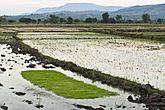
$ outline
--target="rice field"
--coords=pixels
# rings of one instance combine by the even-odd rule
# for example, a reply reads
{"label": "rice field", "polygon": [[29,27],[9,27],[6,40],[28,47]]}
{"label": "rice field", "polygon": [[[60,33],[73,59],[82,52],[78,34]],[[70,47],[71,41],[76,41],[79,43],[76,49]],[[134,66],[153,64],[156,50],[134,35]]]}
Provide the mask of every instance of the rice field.
{"label": "rice field", "polygon": [[[134,110],[134,109],[139,110],[145,110],[147,109],[145,105],[143,104],[139,104],[133,103],[128,101],[127,97],[131,95],[134,96],[133,94],[116,89],[106,85],[104,85],[99,82],[97,82],[93,83],[92,80],[87,79],[81,76],[79,76],[72,72],[63,70],[63,69],[57,67],[52,69],[51,70],[60,72],[64,74],[68,77],[75,79],[76,81],[80,81],[86,83],[84,84],[89,84],[107,91],[113,91],[119,94],[120,95],[115,96],[111,96],[103,97],[92,99],[70,99],[59,96],[56,94],[52,92],[35,85],[34,85],[30,82],[24,79],[21,74],[22,71],[35,70],[46,70],[42,66],[38,61],[33,61],[25,62],[30,59],[34,57],[35,56],[31,56],[28,54],[16,54],[12,52],[12,50],[9,45],[5,44],[0,44],[0,68],[4,68],[6,69],[5,73],[0,70],[0,85],[1,83],[0,90],[1,88],[0,95],[0,107],[6,107],[11,110],[36,110],[40,109],[36,107],[36,105],[40,105],[44,108],[40,108],[43,110],[55,110],[53,109],[62,110],[82,110],[73,105],[73,104],[77,104],[89,106],[96,108],[102,107],[99,105],[101,105],[105,106],[105,110],[113,109],[117,110],[121,110],[123,106],[125,109]],[[30,64],[35,64],[37,68],[28,68],[26,67]],[[15,93],[21,93],[24,95],[19,95]],[[61,89],[67,89],[68,87],[64,88]],[[66,92],[67,90],[63,91]]]}
{"label": "rice field", "polygon": [[128,32],[126,33],[133,34],[139,34],[148,35],[161,36],[165,36],[165,32]]}
{"label": "rice field", "polygon": [[165,44],[163,43],[153,41],[141,40],[125,39],[118,36],[114,36],[102,34],[81,32],[58,32],[54,33],[22,33],[18,34],[19,38],[23,39],[23,42],[29,45],[33,48],[35,48],[45,55],[47,55],[59,60],[70,61],[78,65],[86,68],[98,70],[111,75],[120,77],[134,81],[144,84],[150,84],[159,89],[164,90],[165,86],[165,76],[164,78],[165,72]]}
{"label": "rice field", "polygon": [[7,42],[5,43],[9,42],[13,42],[14,40],[12,36],[16,34],[14,33],[0,33],[0,43],[4,43]]}

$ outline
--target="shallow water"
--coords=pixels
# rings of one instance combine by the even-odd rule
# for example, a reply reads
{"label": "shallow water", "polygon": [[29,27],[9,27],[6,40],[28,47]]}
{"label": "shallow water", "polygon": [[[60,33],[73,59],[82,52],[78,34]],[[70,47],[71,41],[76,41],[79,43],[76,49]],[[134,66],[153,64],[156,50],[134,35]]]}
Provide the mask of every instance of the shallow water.
{"label": "shallow water", "polygon": [[[11,50],[7,50],[8,46],[6,45],[0,45],[0,49],[1,55],[5,55],[5,57],[0,57],[0,64],[2,64],[1,68],[2,67],[6,68],[8,70],[5,72],[1,72],[0,75],[0,81],[3,85],[3,87],[0,87],[0,105],[3,105],[5,102],[5,105],[9,107],[9,110],[34,110],[38,109],[34,106],[40,102],[44,107],[43,110],[55,110],[53,109],[60,110],[68,110],[77,109],[79,108],[75,108],[72,104],[79,104],[86,105],[94,107],[99,107],[99,105],[106,105],[106,110],[108,110],[112,108],[116,110],[120,110],[123,108],[117,108],[116,104],[117,105],[122,105],[127,107],[124,109],[131,110],[135,110],[133,109],[140,110],[145,109],[144,105],[142,104],[136,104],[129,102],[128,103],[127,97],[132,94],[124,92],[120,90],[104,85],[103,85],[98,82],[94,83],[96,85],[101,88],[103,88],[111,91],[115,91],[119,93],[121,95],[116,96],[99,98],[93,99],[68,99],[58,96],[53,93],[40,88],[34,85],[22,78],[22,77],[20,73],[22,72],[20,71],[31,70],[25,67],[29,64],[29,63],[24,64],[24,60],[32,58],[28,55],[24,55],[11,53]],[[76,75],[76,74],[69,71],[65,71],[60,68],[56,68],[52,70],[54,70],[59,71],[65,74],[78,80],[84,81],[86,83],[93,84],[92,81]],[[13,93],[13,91],[20,92],[24,92],[27,94],[24,96],[17,96],[17,95]],[[30,100],[34,103],[30,105],[23,101],[25,100]],[[34,69],[41,70],[43,69],[41,65],[36,65],[38,66]],[[30,63],[37,64],[37,62],[30,62]],[[8,59],[13,60],[15,61],[8,61]],[[11,70],[8,68],[12,67],[13,69]],[[12,87],[15,89],[8,89]]]}
{"label": "shallow water", "polygon": [[[124,78],[144,84],[150,84],[157,88],[162,89],[160,90],[165,90],[165,44],[157,42],[152,41],[140,40],[124,39],[108,35],[104,38],[110,38],[108,39],[72,39],[70,38],[77,36],[77,38],[85,38],[90,35],[81,34],[83,35],[74,35],[63,33],[55,33],[53,36],[53,33],[46,33],[40,37],[40,33],[34,34],[22,33],[17,36],[24,39],[31,38],[23,41],[32,47],[37,49],[44,54],[60,60],[70,61],[80,66],[101,71],[105,73]],[[91,38],[103,38],[105,35],[98,34],[100,35],[92,35]],[[58,39],[62,37],[68,39]],[[45,39],[40,39],[44,36]],[[33,35],[35,38],[34,40],[32,37]],[[55,39],[49,39],[50,37]],[[40,38],[37,41],[36,38]]]}

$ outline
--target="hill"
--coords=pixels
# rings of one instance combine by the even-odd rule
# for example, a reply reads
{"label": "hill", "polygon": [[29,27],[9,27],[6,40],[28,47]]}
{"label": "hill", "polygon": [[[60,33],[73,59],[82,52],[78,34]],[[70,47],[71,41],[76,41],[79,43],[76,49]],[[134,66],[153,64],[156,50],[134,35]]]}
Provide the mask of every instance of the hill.
{"label": "hill", "polygon": [[61,12],[55,12],[51,13],[50,11],[50,13],[36,14],[23,15],[13,16],[5,16],[6,19],[11,20],[11,19],[14,20],[18,21],[19,19],[23,17],[25,18],[29,18],[37,20],[39,19],[44,20],[44,19],[48,19],[50,15],[55,15],[61,17],[66,18],[70,16],[74,18],[75,19],[79,19],[83,20],[89,17],[95,17],[99,19],[103,18],[102,17],[102,13],[105,13],[101,11],[77,11],[73,12],[69,11],[63,11]]}
{"label": "hill", "polygon": [[130,7],[118,10],[119,11],[112,12],[113,15],[118,15],[116,14],[122,15],[128,18],[128,17],[132,19],[140,19],[142,14],[148,13],[149,14],[150,14],[152,19],[165,18],[165,10],[164,12],[165,8],[165,4],[159,4],[157,5],[152,5],[136,6]]}
{"label": "hill", "polygon": [[74,11],[72,12],[79,11],[106,11],[110,12],[119,10],[120,9],[124,8],[125,7],[113,6],[102,6],[90,3],[69,3],[65,5],[60,7],[59,7],[43,8],[39,9],[35,12],[33,13],[35,14],[50,13],[65,11]]}
{"label": "hill", "polygon": [[111,7],[113,6],[105,7],[93,4],[87,3],[70,3],[61,7],[49,8],[44,8],[40,9],[35,12],[31,14],[20,15],[16,16],[5,16],[6,19],[10,19],[17,20],[23,17],[26,17],[34,19],[41,19],[43,20],[49,18],[49,17],[51,14],[66,18],[70,16],[74,18],[75,19],[79,19],[83,20],[89,17],[95,17],[99,19],[102,19],[102,14],[105,12],[109,12],[110,16],[110,17],[114,17],[117,15],[121,15],[127,20],[140,20],[142,15],[143,14],[147,13],[151,15],[151,19],[154,20],[158,19],[159,18],[164,18],[165,20],[165,4],[152,5],[136,6],[126,8],[120,7]]}

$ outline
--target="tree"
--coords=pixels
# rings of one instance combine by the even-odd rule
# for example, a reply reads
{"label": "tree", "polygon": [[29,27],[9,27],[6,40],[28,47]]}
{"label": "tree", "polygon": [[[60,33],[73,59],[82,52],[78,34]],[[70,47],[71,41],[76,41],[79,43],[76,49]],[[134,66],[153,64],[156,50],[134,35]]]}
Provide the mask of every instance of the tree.
{"label": "tree", "polygon": [[127,20],[124,22],[129,23],[134,23],[134,21],[132,20]]}
{"label": "tree", "polygon": [[49,18],[49,20],[47,20],[51,23],[55,23],[54,24],[60,23],[60,18],[59,17],[54,15],[50,15]]}
{"label": "tree", "polygon": [[108,12],[106,12],[102,14],[103,21],[104,23],[108,23],[109,21],[109,16]]}
{"label": "tree", "polygon": [[0,17],[0,22],[6,22],[6,19],[4,17]]}
{"label": "tree", "polygon": [[70,24],[74,23],[73,22],[73,18],[72,17],[68,17],[67,19],[67,23]]}
{"label": "tree", "polygon": [[40,22],[43,20],[39,19],[36,21]]}
{"label": "tree", "polygon": [[66,23],[67,22],[66,19],[62,18],[60,18],[60,23]]}
{"label": "tree", "polygon": [[98,19],[97,21],[97,18],[93,18],[93,23],[97,23]]}
{"label": "tree", "polygon": [[117,22],[121,22],[122,20],[122,15],[116,15],[116,17],[115,17]]}
{"label": "tree", "polygon": [[17,21],[14,20],[8,20],[9,23],[13,23]]}
{"label": "tree", "polygon": [[116,22],[115,18],[109,18],[109,22],[112,23],[116,23]]}
{"label": "tree", "polygon": [[45,24],[49,22],[48,19],[44,19],[43,22]]}
{"label": "tree", "polygon": [[151,21],[150,16],[149,14],[143,14],[142,17],[143,22],[147,23]]}
{"label": "tree", "polygon": [[86,18],[85,22],[88,23],[92,23],[93,21],[93,19],[91,18]]}
{"label": "tree", "polygon": [[92,18],[88,17],[90,18],[86,18],[85,22],[88,23],[96,23],[97,22],[97,18]]}
{"label": "tree", "polygon": [[76,23],[80,22],[80,20],[78,19],[74,19],[75,24]]}
{"label": "tree", "polygon": [[158,24],[159,23],[163,23],[161,22],[165,21],[161,18],[157,19]]}
{"label": "tree", "polygon": [[21,18],[20,17],[19,22],[26,23],[36,23],[37,21],[30,18]]}

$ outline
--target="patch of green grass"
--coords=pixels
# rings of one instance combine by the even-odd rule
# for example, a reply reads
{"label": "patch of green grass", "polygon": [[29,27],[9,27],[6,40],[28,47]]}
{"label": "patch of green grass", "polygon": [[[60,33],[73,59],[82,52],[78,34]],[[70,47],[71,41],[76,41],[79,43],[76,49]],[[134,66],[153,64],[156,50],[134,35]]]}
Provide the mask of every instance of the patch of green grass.
{"label": "patch of green grass", "polygon": [[62,96],[66,98],[82,99],[93,98],[97,98],[107,96],[113,96],[117,95],[117,93],[108,91],[100,88],[97,88],[96,86],[88,84],[83,83],[85,82],[75,80],[75,79],[68,77],[65,75],[61,73],[56,71],[40,70],[36,70],[34,71],[24,71],[22,72],[22,76],[26,79],[30,81],[35,85],[39,85],[37,86],[42,87],[50,91],[52,91],[56,94],[60,96]]}
{"label": "patch of green grass", "polygon": [[0,32],[0,43],[7,43],[15,41],[16,40],[12,37],[16,35],[16,33],[12,32],[8,32],[6,33]]}

